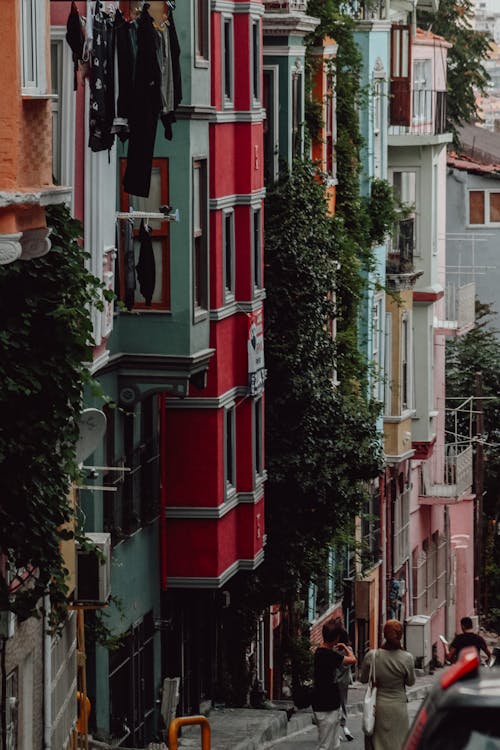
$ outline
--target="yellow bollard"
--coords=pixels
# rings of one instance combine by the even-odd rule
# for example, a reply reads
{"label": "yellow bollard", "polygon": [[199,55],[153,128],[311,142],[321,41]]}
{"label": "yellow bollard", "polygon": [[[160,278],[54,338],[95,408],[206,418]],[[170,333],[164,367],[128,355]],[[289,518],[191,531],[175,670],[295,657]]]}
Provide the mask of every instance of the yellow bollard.
{"label": "yellow bollard", "polygon": [[178,750],[178,733],[181,726],[198,724],[201,725],[201,746],[202,750],[210,750],[210,741],[211,735],[209,722],[207,718],[203,716],[188,716],[176,718],[170,723],[168,733],[168,746],[169,750]]}

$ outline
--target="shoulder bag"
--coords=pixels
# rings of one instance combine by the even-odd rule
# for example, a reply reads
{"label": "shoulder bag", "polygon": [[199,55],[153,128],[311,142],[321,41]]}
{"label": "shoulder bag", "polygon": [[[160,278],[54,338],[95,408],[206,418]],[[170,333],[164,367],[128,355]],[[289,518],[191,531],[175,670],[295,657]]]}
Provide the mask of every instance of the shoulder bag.
{"label": "shoulder bag", "polygon": [[373,734],[375,725],[375,712],[377,691],[376,682],[375,660],[377,651],[373,650],[369,673],[368,686],[364,697],[362,723],[362,729],[365,735],[370,736]]}

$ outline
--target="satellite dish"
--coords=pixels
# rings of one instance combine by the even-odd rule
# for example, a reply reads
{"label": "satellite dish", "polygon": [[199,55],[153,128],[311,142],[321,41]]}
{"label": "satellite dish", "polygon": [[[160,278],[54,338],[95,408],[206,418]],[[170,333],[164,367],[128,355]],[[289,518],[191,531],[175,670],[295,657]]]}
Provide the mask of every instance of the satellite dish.
{"label": "satellite dish", "polygon": [[105,434],[107,421],[104,412],[95,408],[89,408],[82,411],[79,420],[79,437],[75,446],[76,452],[76,459],[79,464],[92,454]]}

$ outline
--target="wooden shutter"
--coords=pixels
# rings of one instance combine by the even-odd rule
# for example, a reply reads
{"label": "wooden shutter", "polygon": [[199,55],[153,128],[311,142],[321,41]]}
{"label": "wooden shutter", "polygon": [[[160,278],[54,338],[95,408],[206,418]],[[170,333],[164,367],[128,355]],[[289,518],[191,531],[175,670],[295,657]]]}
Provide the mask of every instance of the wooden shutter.
{"label": "wooden shutter", "polygon": [[411,27],[407,25],[398,25],[394,24],[391,29],[391,71],[390,94],[390,125],[410,126],[411,122]]}

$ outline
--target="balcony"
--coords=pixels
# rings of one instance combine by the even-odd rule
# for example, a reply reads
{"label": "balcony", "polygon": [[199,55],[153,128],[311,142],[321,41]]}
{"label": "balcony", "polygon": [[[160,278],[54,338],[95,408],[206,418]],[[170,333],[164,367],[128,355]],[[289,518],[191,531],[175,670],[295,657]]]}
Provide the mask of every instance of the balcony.
{"label": "balcony", "polygon": [[386,273],[388,286],[393,289],[398,289],[411,288],[422,272],[415,272],[413,262],[413,257],[415,246],[415,217],[408,217],[395,223],[392,236],[388,242],[388,252],[386,264]]}
{"label": "balcony", "polygon": [[356,5],[358,6],[354,9],[354,15],[357,20],[381,20],[387,18],[387,6],[388,4],[386,0],[359,0]]}
{"label": "balcony", "polygon": [[445,459],[441,481],[437,483],[431,483],[429,476],[429,466],[427,462],[422,463],[421,486],[419,496],[419,503],[424,504],[450,504],[458,502],[468,497],[472,497],[471,490],[473,479],[473,450],[471,445],[462,450],[455,444],[445,445]]}
{"label": "balcony", "polygon": [[390,121],[389,135],[441,135],[446,133],[446,91],[438,91],[431,89],[416,88],[411,90],[409,80],[391,81]]}
{"label": "balcony", "polygon": [[265,13],[281,13],[285,14],[304,13],[307,11],[307,0],[264,0]]}

